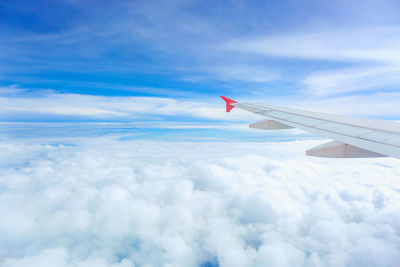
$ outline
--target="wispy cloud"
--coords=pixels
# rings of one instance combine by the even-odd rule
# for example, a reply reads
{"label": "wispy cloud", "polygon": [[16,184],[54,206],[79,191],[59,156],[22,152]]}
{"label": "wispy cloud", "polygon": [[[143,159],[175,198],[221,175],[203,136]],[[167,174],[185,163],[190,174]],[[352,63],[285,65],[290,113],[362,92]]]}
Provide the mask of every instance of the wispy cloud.
{"label": "wispy cloud", "polygon": [[400,93],[396,91],[390,92],[371,92],[360,94],[330,95],[325,97],[319,96],[308,96],[304,95],[300,97],[295,95],[282,98],[283,97],[260,98],[258,102],[291,107],[295,107],[300,109],[333,114],[341,114],[346,116],[365,117],[387,119],[394,119],[399,120],[400,116],[400,108],[397,104],[400,100]]}
{"label": "wispy cloud", "polygon": [[[218,121],[241,122],[245,125],[262,118],[250,113],[236,109],[229,113],[225,113],[225,104],[216,94],[206,98],[199,98],[195,102],[185,98],[143,97],[94,96],[94,95],[60,93],[50,89],[40,90],[32,90],[15,86],[0,87],[0,120],[24,122],[29,121],[77,121],[131,122],[136,121],[153,123],[157,126],[159,121],[172,122],[172,126],[178,120],[186,121],[188,126],[199,123]],[[342,95],[324,98],[317,94],[312,97],[299,99],[297,95],[285,97],[277,96],[265,98],[262,94],[257,96],[257,101],[251,96],[236,99],[242,102],[246,101],[295,107],[302,109],[337,114],[368,117],[397,119],[400,114],[400,108],[397,104],[400,100],[400,95],[396,90],[387,92],[376,92],[372,91],[368,94]]]}
{"label": "wispy cloud", "polygon": [[314,60],[321,60],[356,65],[356,67],[340,66],[329,70],[313,72],[306,77],[304,81],[306,88],[303,92],[317,96],[331,95],[363,91],[390,90],[398,89],[400,85],[400,52],[398,48],[400,44],[400,28],[396,26],[373,28],[357,28],[342,30],[329,30],[321,32],[313,32],[287,33],[249,39],[234,40],[222,46],[223,49],[268,57],[281,57],[307,61]]}
{"label": "wispy cloud", "polygon": [[201,82],[207,80],[215,80],[231,82],[239,82],[264,83],[272,81],[277,79],[278,73],[272,68],[259,65],[252,66],[248,64],[239,65],[231,64],[226,64],[224,65],[210,66],[206,66],[200,67],[194,70],[195,74],[188,74],[183,76],[182,80],[196,82]]}
{"label": "wispy cloud", "polygon": [[16,85],[10,85],[8,86],[0,86],[0,96],[20,95],[27,90],[22,88],[21,88]]}
{"label": "wispy cloud", "polygon": [[320,60],[326,60],[352,62],[366,62],[371,61],[400,64],[400,53],[398,49],[400,42],[400,26],[393,26],[391,27],[342,29],[328,30],[316,32],[311,31],[298,33],[294,32],[253,38],[243,38],[229,42],[223,45],[221,49],[226,49],[239,52],[256,54],[270,56],[298,58]]}
{"label": "wispy cloud", "polygon": [[323,96],[336,95],[348,93],[371,91],[398,91],[400,88],[400,63],[398,66],[384,65],[385,66],[349,68],[345,68],[337,70],[316,72],[311,74],[305,79],[304,84],[307,86],[305,92],[317,96]]}
{"label": "wispy cloud", "polygon": [[[227,118],[222,100],[216,95],[211,103],[197,101],[181,100],[170,98],[142,97],[126,97],[98,96],[78,94],[66,94],[58,93],[53,91],[45,90],[40,94],[39,91],[35,91],[31,94],[27,93],[23,90],[14,86],[5,88],[8,94],[14,91],[14,94],[0,97],[2,119],[13,118],[19,121],[23,121],[35,115],[39,115],[50,116],[54,115],[66,118],[79,118],[111,120],[135,120],[139,119],[146,120],[164,117],[179,117],[194,118],[206,120],[222,120]],[[239,120],[249,118],[250,114],[240,113],[236,113],[230,117],[230,120]]]}

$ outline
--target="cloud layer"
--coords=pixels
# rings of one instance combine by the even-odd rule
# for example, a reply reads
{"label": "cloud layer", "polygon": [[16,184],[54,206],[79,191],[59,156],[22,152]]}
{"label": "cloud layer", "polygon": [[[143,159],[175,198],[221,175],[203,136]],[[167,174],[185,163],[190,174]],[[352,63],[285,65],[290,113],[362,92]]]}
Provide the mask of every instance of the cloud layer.
{"label": "cloud layer", "polygon": [[306,148],[321,142],[311,141],[281,143],[231,143],[227,142],[195,143],[118,141],[101,138],[84,140],[72,146],[1,144],[0,161],[0,260],[1,266],[120,266],[376,266],[397,266],[400,262],[400,168],[396,159],[333,160],[305,157],[303,152]]}
{"label": "cloud layer", "polygon": [[[195,124],[201,124],[205,122],[248,122],[258,120],[257,116],[235,108],[230,114],[225,112],[225,103],[218,95],[214,95],[210,98],[199,98],[193,99],[164,97],[104,96],[60,93],[52,90],[43,90],[33,91],[15,86],[0,87],[0,122],[39,122],[54,121],[63,122],[67,121],[118,122],[137,122],[157,125],[157,122],[163,121],[172,125],[178,121],[190,121]],[[306,110],[359,117],[392,118],[397,118],[400,113],[400,108],[397,104],[400,100],[400,95],[397,91],[389,92],[371,92],[367,94],[338,96],[326,98],[306,98],[300,99],[296,95],[284,97],[278,96],[265,98],[265,95],[253,96],[247,96],[236,100],[243,102],[252,102],[282,106],[295,107]],[[310,83],[319,83],[321,87],[332,89],[335,81],[329,80],[324,83],[324,79],[315,77]]]}
{"label": "cloud layer", "polygon": [[[185,118],[194,118],[197,120],[220,120],[226,118],[225,105],[224,101],[216,94],[211,101],[205,101],[201,99],[197,99],[194,101],[183,99],[152,97],[124,97],[100,96],[80,94],[66,94],[55,92],[51,90],[42,90],[35,92],[8,85],[7,87],[0,87],[0,120],[5,121],[50,120],[55,118],[62,121],[64,119],[80,119],[111,121],[153,120],[162,118],[166,120],[172,118],[175,120],[180,117]],[[229,118],[233,120],[238,120],[251,117],[251,115],[243,113],[236,113]]]}

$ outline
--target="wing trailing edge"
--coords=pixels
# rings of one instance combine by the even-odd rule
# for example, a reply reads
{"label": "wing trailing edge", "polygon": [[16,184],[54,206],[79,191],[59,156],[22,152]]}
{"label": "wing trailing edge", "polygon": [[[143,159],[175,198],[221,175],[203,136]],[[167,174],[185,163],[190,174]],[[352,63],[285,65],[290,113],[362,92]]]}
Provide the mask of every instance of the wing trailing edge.
{"label": "wing trailing edge", "polygon": [[335,115],[282,107],[269,105],[263,105],[252,103],[240,103],[222,96],[226,103],[226,111],[229,112],[235,107],[255,114],[264,118],[263,120],[249,125],[250,128],[267,129],[282,129],[297,128],[335,141],[314,148],[306,151],[306,155],[321,157],[344,158],[375,157],[379,157],[388,156],[400,159],[400,123],[392,121],[358,118],[353,118]]}

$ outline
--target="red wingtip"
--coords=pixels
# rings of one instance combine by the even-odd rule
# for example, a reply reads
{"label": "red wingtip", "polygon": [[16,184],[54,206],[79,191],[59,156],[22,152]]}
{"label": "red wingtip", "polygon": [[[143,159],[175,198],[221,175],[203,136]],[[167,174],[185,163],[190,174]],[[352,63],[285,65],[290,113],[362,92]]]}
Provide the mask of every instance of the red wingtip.
{"label": "red wingtip", "polygon": [[223,96],[220,97],[226,102],[226,112],[230,112],[234,107],[234,106],[230,104],[237,103],[238,103],[238,102]]}

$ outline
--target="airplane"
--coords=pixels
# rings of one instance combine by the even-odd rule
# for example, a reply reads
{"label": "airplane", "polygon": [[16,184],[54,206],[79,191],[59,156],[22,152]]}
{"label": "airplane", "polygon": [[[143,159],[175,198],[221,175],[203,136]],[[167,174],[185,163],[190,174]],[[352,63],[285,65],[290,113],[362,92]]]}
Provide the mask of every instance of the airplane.
{"label": "airplane", "polygon": [[358,158],[381,157],[389,157],[400,158],[400,123],[389,121],[373,119],[355,118],[308,111],[283,107],[250,103],[240,103],[224,96],[220,96],[226,103],[226,112],[230,112],[235,107],[245,110],[263,117],[261,121],[256,122],[249,125],[250,128],[270,130],[275,130],[296,128],[321,136],[335,140],[306,151],[306,155],[319,157],[334,158]]}

